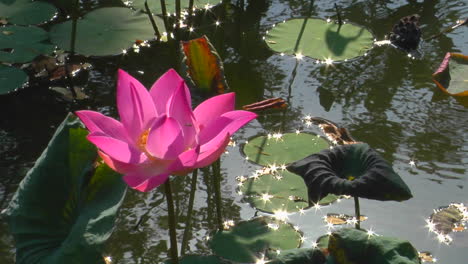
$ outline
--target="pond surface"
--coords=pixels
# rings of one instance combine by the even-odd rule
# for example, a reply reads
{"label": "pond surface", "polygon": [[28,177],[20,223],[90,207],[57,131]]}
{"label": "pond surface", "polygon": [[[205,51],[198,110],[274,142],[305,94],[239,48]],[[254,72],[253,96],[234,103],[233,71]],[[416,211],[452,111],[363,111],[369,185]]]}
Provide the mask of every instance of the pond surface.
{"label": "pond surface", "polygon": [[[390,162],[412,191],[414,198],[404,202],[383,202],[361,199],[361,213],[369,218],[361,226],[379,234],[407,239],[420,251],[429,251],[442,263],[452,264],[465,263],[468,258],[468,232],[452,233],[453,242],[449,245],[438,242],[436,235],[428,231],[425,220],[438,208],[454,202],[468,204],[467,186],[468,176],[468,103],[442,93],[432,81],[431,76],[447,52],[468,53],[468,30],[466,26],[428,42],[422,42],[420,48],[421,58],[411,59],[403,52],[390,46],[374,47],[368,54],[346,62],[326,66],[306,57],[299,61],[291,56],[282,56],[271,51],[262,38],[272,25],[293,17],[302,17],[310,11],[310,1],[294,0],[246,0],[244,11],[237,7],[230,7],[222,18],[223,9],[218,7],[204,14],[200,20],[203,26],[196,29],[192,36],[207,35],[224,61],[225,72],[230,88],[237,93],[237,107],[267,98],[280,97],[288,101],[289,107],[284,111],[266,111],[235,135],[236,146],[227,148],[229,153],[222,156],[222,189],[224,218],[237,222],[260,214],[237,194],[237,176],[247,176],[260,167],[247,161],[240,153],[239,146],[249,138],[260,133],[293,132],[297,129],[319,133],[318,128],[304,126],[303,116],[311,115],[329,119],[349,129],[354,138],[367,143]],[[115,99],[115,76],[117,68],[124,69],[148,86],[167,69],[177,65],[170,49],[159,45],[142,49],[139,54],[131,52],[124,56],[88,60],[95,66],[83,82],[84,91],[91,99],[74,104],[61,101],[44,87],[31,87],[12,95],[0,97],[0,210],[5,208],[22,178],[46,146],[55,129],[70,111],[87,108],[116,116]],[[106,253],[112,257],[115,263],[160,263],[167,257],[168,237],[167,212],[163,192],[158,189],[148,193],[129,191],[117,221],[117,228],[107,244]],[[459,19],[468,17],[468,3],[464,1],[337,1],[346,20],[368,28],[381,41],[401,17],[417,13],[421,16],[421,26],[424,38],[436,34]],[[202,172],[198,182],[192,233],[188,253],[210,254],[207,238],[216,227],[213,184],[207,174]],[[345,200],[319,209],[309,209],[303,214],[296,213],[289,216],[290,222],[298,225],[305,235],[304,247],[310,247],[315,239],[329,231],[323,218],[327,213],[354,214],[353,199]],[[177,177],[174,182],[179,243],[183,233],[190,187],[189,177]],[[5,222],[0,220],[0,263],[14,263],[14,247]],[[335,16],[334,3],[327,1],[315,1],[311,12],[314,17],[326,18]],[[218,27],[211,26],[218,17],[222,24]]]}

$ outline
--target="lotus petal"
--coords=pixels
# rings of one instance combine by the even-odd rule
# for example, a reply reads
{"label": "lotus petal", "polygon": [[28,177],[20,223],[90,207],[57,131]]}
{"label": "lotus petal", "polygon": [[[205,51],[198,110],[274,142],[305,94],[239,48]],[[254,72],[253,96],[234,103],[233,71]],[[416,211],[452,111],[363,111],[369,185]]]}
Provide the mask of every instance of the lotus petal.
{"label": "lotus petal", "polygon": [[103,152],[111,158],[120,162],[134,164],[139,164],[143,163],[146,159],[145,155],[127,143],[123,141],[110,137],[98,132],[95,132],[88,135],[87,139],[99,148]]}
{"label": "lotus petal", "polygon": [[85,110],[75,112],[75,113],[85,125],[91,133],[96,132],[100,132],[106,134],[107,136],[115,138],[124,141],[129,141],[125,130],[122,124],[118,121],[112,118],[105,116],[98,112]]}
{"label": "lotus petal", "polygon": [[209,165],[215,161],[224,153],[225,149],[229,143],[230,139],[230,134],[229,133],[225,134],[219,134],[214,138],[212,140],[201,146],[200,153],[198,157],[197,162],[195,166],[197,168],[201,168]]}
{"label": "lotus petal", "polygon": [[165,173],[148,177],[146,174],[140,172],[133,172],[135,173],[130,173],[124,176],[123,178],[124,180],[130,187],[139,191],[146,192],[151,190],[157,187],[162,184],[168,179],[170,174],[169,173]]}
{"label": "lotus petal", "polygon": [[190,103],[186,100],[187,96],[187,91],[185,88],[185,82],[180,82],[178,87],[171,98],[169,104],[168,116],[169,116],[177,120],[181,126],[183,132],[184,142],[184,147],[189,148],[194,147],[194,144],[197,140],[196,136],[198,131],[198,129],[193,112],[192,112]]}
{"label": "lotus petal", "polygon": [[156,121],[149,133],[148,138],[146,145],[146,150],[154,157],[164,160],[174,160],[184,151],[185,147],[184,143],[184,139],[181,127],[177,120],[171,117],[164,116]]}
{"label": "lotus petal", "polygon": [[[150,90],[150,95],[152,96],[158,115],[166,114],[168,110],[169,104],[168,104],[175,91],[179,87],[180,83],[184,81],[174,69],[170,69],[159,78],[153,85]],[[187,86],[184,83],[185,92],[186,96],[186,100],[191,110],[191,101],[190,92]]]}
{"label": "lotus petal", "polygon": [[227,132],[231,135],[244,125],[257,117],[257,114],[248,111],[238,110],[225,113],[218,118],[209,123],[207,127],[200,131],[199,142],[203,145],[211,140],[215,137],[220,134],[225,135]]}
{"label": "lotus petal", "polygon": [[234,110],[235,106],[235,93],[228,93],[209,98],[196,107],[194,111],[194,115],[196,119],[201,131],[205,127],[211,122],[219,117],[223,114]]}

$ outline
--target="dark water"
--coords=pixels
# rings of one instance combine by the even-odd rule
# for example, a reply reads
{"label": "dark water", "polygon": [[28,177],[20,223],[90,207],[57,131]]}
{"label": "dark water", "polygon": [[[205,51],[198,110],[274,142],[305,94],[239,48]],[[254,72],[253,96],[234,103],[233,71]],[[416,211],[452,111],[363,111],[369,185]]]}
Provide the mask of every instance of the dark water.
{"label": "dark water", "polygon": [[[383,202],[361,199],[361,213],[370,218],[361,225],[367,229],[371,228],[379,234],[407,239],[420,251],[430,251],[442,264],[465,264],[468,259],[468,232],[452,233],[453,243],[449,245],[439,243],[434,234],[427,230],[425,221],[436,208],[455,202],[468,203],[467,187],[468,145],[468,113],[467,102],[444,94],[432,83],[431,76],[447,51],[468,54],[468,28],[464,27],[430,42],[420,44],[421,58],[410,59],[401,51],[387,46],[375,47],[364,57],[327,67],[315,64],[313,59],[305,58],[298,62],[292,56],[281,56],[268,49],[262,38],[271,25],[292,17],[301,17],[309,11],[310,1],[256,0],[246,2],[244,11],[237,7],[216,8],[200,17],[202,25],[192,36],[207,34],[223,59],[229,85],[237,94],[237,106],[272,97],[281,97],[289,101],[288,111],[266,112],[234,136],[238,146],[228,148],[229,153],[222,158],[224,218],[236,221],[252,217],[256,212],[236,192],[236,176],[250,174],[258,167],[247,162],[240,154],[239,145],[254,134],[276,131],[289,132],[305,127],[300,119],[309,114],[329,119],[349,129],[353,136],[360,141],[367,142],[390,162],[412,190],[414,198],[404,202]],[[151,48],[142,48],[140,52],[112,58],[89,60],[94,66],[83,85],[91,99],[75,105],[60,101],[44,87],[32,87],[12,96],[0,97],[0,209],[4,209],[25,173],[42,151],[56,128],[68,111],[87,108],[115,116],[115,75],[117,67],[123,68],[149,86],[161,74],[169,68],[177,65],[170,49],[156,45]],[[118,219],[117,228],[106,248],[106,254],[112,256],[114,263],[159,263],[166,258],[168,231],[166,206],[162,191],[156,190],[148,193],[129,192]],[[421,26],[424,38],[437,33],[457,20],[468,16],[468,1],[375,1],[336,1],[341,7],[344,17],[351,22],[364,26],[374,33],[376,39],[382,40],[399,18],[415,13],[421,14]],[[194,219],[189,253],[210,254],[206,238],[216,225],[212,182],[206,173],[200,173],[196,195]],[[322,217],[328,213],[342,213],[352,215],[354,211],[352,200],[345,200],[319,210],[309,209],[305,215],[293,214],[289,220],[299,226],[306,236],[305,247],[310,246],[315,239],[328,231]],[[179,177],[175,181],[179,242],[182,237],[188,202],[189,178]],[[14,263],[13,243],[5,224],[0,221],[0,263]],[[335,16],[333,1],[315,1],[311,15],[324,18]],[[213,22],[219,18],[222,23],[220,27],[214,27]],[[415,161],[416,166],[410,166],[409,161]],[[318,131],[312,127],[305,130]]]}

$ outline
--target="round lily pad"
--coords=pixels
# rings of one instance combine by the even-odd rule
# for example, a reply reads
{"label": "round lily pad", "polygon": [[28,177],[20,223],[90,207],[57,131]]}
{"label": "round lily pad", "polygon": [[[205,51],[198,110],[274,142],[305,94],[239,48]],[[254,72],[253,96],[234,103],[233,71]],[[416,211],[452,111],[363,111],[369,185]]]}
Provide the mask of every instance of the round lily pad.
{"label": "round lily pad", "polygon": [[[275,175],[271,174],[262,175],[258,177],[252,177],[241,184],[240,191],[246,196],[246,200],[254,207],[265,212],[274,213],[279,211],[294,212],[299,211],[305,208],[309,207],[307,188],[302,178],[296,175],[286,171],[282,171]],[[338,196],[331,194],[319,201],[320,206],[331,203],[337,200]]]}
{"label": "round lily pad", "polygon": [[309,155],[320,151],[329,147],[328,141],[316,135],[307,133],[287,133],[282,135],[276,134],[272,135],[260,136],[250,139],[248,143],[244,144],[243,149],[244,153],[250,161],[261,165],[266,166],[273,164],[280,165],[290,163],[303,158]]}
{"label": "round lily pad", "polygon": [[42,1],[18,0],[0,0],[0,18],[4,19],[8,22],[12,24],[23,25],[30,25],[41,24],[47,22],[51,20],[55,17],[57,13],[57,9],[52,5],[46,2]]}
{"label": "round lily pad", "polygon": [[455,96],[468,96],[468,78],[466,77],[468,73],[468,56],[462,54],[456,53],[450,53],[448,52],[445,57],[440,66],[437,70],[433,75],[433,80],[442,91],[448,94]]}
{"label": "round lily pad", "polygon": [[210,243],[210,246],[215,254],[229,260],[242,263],[254,263],[259,259],[268,251],[285,250],[297,248],[301,245],[301,234],[294,229],[290,224],[266,217],[260,217],[247,221],[241,222],[229,230],[226,230],[216,233]]}
{"label": "round lily pad", "polygon": [[22,70],[14,67],[5,66],[0,64],[0,95],[9,93],[14,91],[19,88],[22,88],[28,81],[28,77],[26,73]]}
{"label": "round lily pad", "polygon": [[[147,15],[143,13],[133,11],[129,8],[115,7],[99,8],[85,15],[82,19],[78,21],[75,48],[75,52],[88,56],[101,56],[116,55],[120,54],[137,42],[144,40],[155,39],[155,34]],[[67,21],[53,26],[50,31],[51,41],[56,44],[62,49],[69,50],[70,48],[72,21]],[[158,27],[162,32],[163,24],[160,18],[154,17]]]}
{"label": "round lily pad", "polygon": [[49,54],[53,52],[55,48],[54,46],[45,42],[48,38],[47,32],[40,28],[32,26],[33,27],[12,26],[0,27],[0,62],[13,63],[26,63],[31,61],[40,54]]}
{"label": "round lily pad", "polygon": [[291,19],[277,25],[268,32],[265,39],[268,46],[274,51],[291,55],[300,54],[321,60],[331,59],[332,61],[348,59],[363,55],[366,50],[370,49],[373,45],[373,37],[372,33],[363,27],[348,23],[340,25],[336,23],[317,18],[301,18],[297,19]]}
{"label": "round lily pad", "polygon": [[[200,9],[213,6],[214,5],[218,4],[221,2],[218,0],[194,0],[194,8],[200,8]],[[161,6],[159,1],[153,1],[148,3],[150,11],[154,14],[158,14],[158,15],[162,14]],[[176,12],[175,5],[175,1],[173,0],[166,0],[166,12],[170,14],[174,14]],[[145,10],[145,0],[136,0],[132,1],[130,5],[131,5],[136,8],[143,10]],[[191,0],[181,0],[181,9],[187,9],[189,6],[189,1]]]}

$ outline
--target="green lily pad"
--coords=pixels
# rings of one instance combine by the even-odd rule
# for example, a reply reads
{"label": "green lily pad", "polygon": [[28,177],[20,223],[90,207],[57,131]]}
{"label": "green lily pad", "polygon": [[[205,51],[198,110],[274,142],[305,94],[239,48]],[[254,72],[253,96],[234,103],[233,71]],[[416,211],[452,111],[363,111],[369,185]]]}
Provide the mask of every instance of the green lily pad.
{"label": "green lily pad", "polygon": [[48,35],[46,31],[38,27],[7,26],[0,28],[0,62],[13,63],[26,63],[31,61],[39,55],[46,54],[51,54],[55,48],[54,46],[46,42]]}
{"label": "green lily pad", "polygon": [[243,147],[243,151],[244,153],[250,161],[261,165],[266,166],[273,164],[280,165],[289,163],[303,158],[311,154],[327,148],[329,147],[328,141],[316,135],[307,133],[287,133],[282,135],[276,134],[268,136],[258,136],[250,140]]}
{"label": "green lily pad", "polygon": [[[147,15],[143,13],[133,11],[129,8],[115,7],[110,7],[106,8],[100,8],[92,11],[87,14],[80,20],[78,20],[75,47],[75,52],[88,56],[100,56],[117,55],[122,53],[127,49],[134,45],[136,41],[155,39],[155,34]],[[67,21],[53,26],[50,31],[51,41],[56,44],[62,49],[66,50],[70,50],[72,21]],[[154,17],[160,33],[164,27],[162,20],[158,17]]]}
{"label": "green lily pad", "polygon": [[365,231],[352,228],[343,228],[332,233],[329,239],[328,249],[330,253],[330,257],[333,259],[333,263],[340,264],[356,263],[377,264],[420,264],[418,252],[411,244],[410,242],[396,238],[383,236],[369,235],[369,233]]}
{"label": "green lily pad", "polygon": [[468,56],[461,54],[448,52],[445,57],[440,66],[433,75],[433,80],[442,91],[448,94],[455,96],[468,96]]}
{"label": "green lily pad", "polygon": [[[265,212],[274,213],[278,211],[295,212],[303,209],[309,207],[307,188],[302,178],[296,175],[286,171],[281,171],[276,174],[268,174],[262,175],[257,178],[251,178],[241,184],[240,191],[246,196],[246,200],[254,207]],[[337,200],[338,196],[331,194],[319,201],[320,206],[331,203]]]}
{"label": "green lily pad", "polygon": [[42,1],[18,0],[0,0],[0,18],[6,19],[9,23],[13,24],[22,25],[32,25],[41,24],[47,22],[51,20],[55,17],[57,13],[57,9],[52,5],[46,2]]}
{"label": "green lily pad", "polygon": [[23,87],[23,86],[27,84],[28,80],[28,76],[27,75],[23,70],[13,67],[6,66],[0,64],[0,95],[5,94],[7,94],[16,90]]}
{"label": "green lily pad", "polygon": [[468,208],[463,204],[453,203],[448,206],[438,209],[430,216],[428,224],[429,230],[435,233],[440,241],[448,244],[452,244],[452,238],[449,234],[453,232],[463,232],[467,230],[466,227],[468,224]]}
{"label": "green lily pad", "polygon": [[373,46],[373,34],[366,29],[357,25],[347,23],[340,26],[336,23],[317,18],[301,18],[299,19],[291,19],[277,25],[268,32],[265,39],[268,46],[273,50],[277,52],[292,55],[300,54],[321,60],[331,59],[332,61],[349,59],[360,56]]}
{"label": "green lily pad", "polygon": [[[201,9],[205,8],[207,6],[213,6],[218,4],[221,2],[218,0],[194,0],[194,8]],[[150,11],[154,14],[160,15],[162,14],[161,5],[159,1],[149,1],[148,3]],[[176,12],[175,5],[175,0],[166,0],[166,12],[170,14],[174,14]],[[142,10],[146,10],[144,5],[145,1],[146,0],[134,0],[132,1],[131,1],[130,5],[134,7]],[[181,9],[187,9],[189,6],[189,1],[191,0],[181,0]]]}
{"label": "green lily pad", "polygon": [[46,149],[22,181],[6,211],[6,215],[10,230],[16,242],[16,264],[41,263],[55,264],[64,263],[104,263],[101,250],[104,243],[112,233],[117,211],[121,204],[126,193],[127,185],[122,181],[121,176],[102,163],[96,163],[97,154],[95,148],[86,138],[87,132],[75,118],[70,114],[57,130]]}
{"label": "green lily pad", "polygon": [[298,249],[294,249],[282,251],[278,254],[276,252],[268,255],[270,260],[266,263],[273,264],[326,264],[326,258],[322,251],[318,249],[304,248],[300,248]]}
{"label": "green lily pad", "polygon": [[243,263],[254,262],[268,251],[285,250],[297,248],[301,245],[301,235],[289,224],[266,217],[260,217],[247,221],[241,222],[235,226],[230,230],[226,230],[216,233],[210,243],[210,246],[215,254],[229,260]]}

